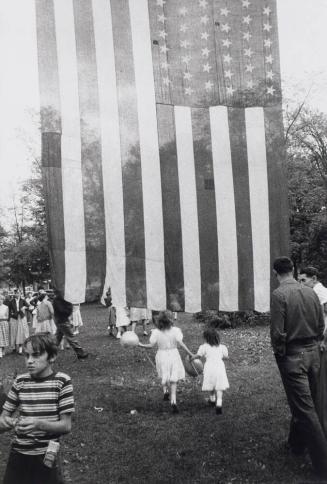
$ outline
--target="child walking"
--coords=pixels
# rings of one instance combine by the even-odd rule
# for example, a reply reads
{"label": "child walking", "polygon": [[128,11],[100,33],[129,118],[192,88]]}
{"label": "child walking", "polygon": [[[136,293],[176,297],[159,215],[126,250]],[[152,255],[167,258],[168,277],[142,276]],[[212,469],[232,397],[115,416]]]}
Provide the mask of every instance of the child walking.
{"label": "child walking", "polygon": [[216,407],[216,414],[222,414],[222,406],[223,392],[229,388],[229,384],[223,359],[228,358],[228,351],[226,346],[220,343],[220,336],[217,329],[211,325],[203,332],[203,337],[206,342],[199,347],[196,355],[191,358],[192,361],[197,358],[205,360],[203,374],[203,378],[202,391],[210,392],[209,399],[209,404]]}
{"label": "child walking", "polygon": [[6,347],[7,348],[9,348],[9,326],[8,322],[9,316],[9,311],[8,306],[4,304],[4,299],[2,295],[0,295],[0,359],[4,356]]}
{"label": "child walking", "polygon": [[173,321],[169,316],[169,312],[163,311],[159,313],[157,321],[157,328],[153,329],[148,344],[139,343],[139,346],[146,348],[151,348],[157,345],[158,349],[155,359],[157,372],[162,384],[164,395],[164,400],[169,401],[169,387],[170,389],[170,401],[173,414],[179,412],[176,400],[177,386],[178,381],[185,378],[185,369],[178,350],[178,345],[182,347],[191,357],[194,356],[183,342],[183,336],[182,331],[178,328],[173,326]]}
{"label": "child walking", "polygon": [[69,376],[61,372],[53,372],[52,367],[57,355],[57,347],[52,336],[48,333],[38,333],[27,338],[23,346],[25,361],[28,372],[16,378],[4,404],[2,413],[0,417],[0,433],[14,429],[15,434],[12,444],[4,479],[2,484],[58,484],[62,482],[60,466],[57,458],[52,467],[48,466],[46,453],[48,448],[58,447],[59,437],[71,431],[71,416],[74,411],[73,387]]}

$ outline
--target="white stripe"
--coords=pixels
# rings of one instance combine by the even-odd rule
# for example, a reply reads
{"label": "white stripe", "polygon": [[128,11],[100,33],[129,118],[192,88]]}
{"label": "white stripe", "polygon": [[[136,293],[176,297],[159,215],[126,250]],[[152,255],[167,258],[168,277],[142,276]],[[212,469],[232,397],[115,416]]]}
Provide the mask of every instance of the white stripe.
{"label": "white stripe", "polygon": [[110,1],[105,0],[92,0],[93,12],[98,81],[102,148],[102,162],[106,239],[106,273],[104,293],[110,286],[113,306],[126,306],[126,281],[124,223],[123,194],[121,156],[119,124],[119,118],[115,62]]}
{"label": "white stripe", "polygon": [[197,312],[201,310],[201,283],[200,260],[198,219],[194,156],[193,145],[191,110],[189,107],[175,106],[175,116],[176,139],[178,166],[182,231],[183,263],[184,269],[185,305],[185,312]]}
{"label": "white stripe", "polygon": [[210,118],[213,164],[217,219],[218,245],[219,269],[219,309],[222,311],[234,311],[238,310],[238,263],[237,242],[236,219],[233,176],[228,117],[228,111],[227,107],[219,106],[209,108]]}
{"label": "white stripe", "polygon": [[85,234],[84,219],[81,162],[80,120],[79,107],[76,52],[75,41],[73,7],[71,0],[55,0],[54,4],[59,75],[62,124],[62,174],[65,241],[65,269],[66,273],[65,284],[65,299],[74,303],[83,302],[85,298],[86,275]]}
{"label": "white stripe", "polygon": [[268,187],[264,114],[263,108],[247,108],[245,111],[249,181],[252,233],[253,255],[254,287],[254,308],[258,311],[268,311],[270,304],[270,248],[269,225],[269,210]]}
{"label": "white stripe", "polygon": [[163,223],[161,186],[160,165],[157,125],[155,97],[155,93],[151,47],[151,37],[149,21],[148,0],[129,0],[136,89],[142,170],[142,179],[145,239],[146,273],[147,295],[147,307],[151,309],[164,309],[166,305],[166,292],[165,281]]}

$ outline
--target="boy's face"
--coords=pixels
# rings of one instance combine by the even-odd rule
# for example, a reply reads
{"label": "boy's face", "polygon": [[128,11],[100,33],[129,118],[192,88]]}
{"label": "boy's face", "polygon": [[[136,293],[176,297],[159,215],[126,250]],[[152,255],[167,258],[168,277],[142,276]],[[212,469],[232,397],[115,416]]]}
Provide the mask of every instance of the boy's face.
{"label": "boy's face", "polygon": [[37,379],[44,378],[52,374],[52,370],[51,365],[54,361],[54,358],[49,361],[47,352],[41,353],[35,352],[30,342],[28,342],[24,349],[24,353],[26,365],[29,372],[32,377]]}

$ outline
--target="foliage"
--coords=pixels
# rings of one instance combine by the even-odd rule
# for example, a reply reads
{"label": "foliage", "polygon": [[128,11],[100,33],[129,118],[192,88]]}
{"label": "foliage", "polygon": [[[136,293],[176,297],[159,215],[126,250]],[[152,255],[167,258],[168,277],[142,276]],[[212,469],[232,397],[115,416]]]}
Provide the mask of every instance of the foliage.
{"label": "foliage", "polygon": [[296,269],[302,266],[310,264],[320,269],[322,282],[327,283],[327,244],[326,240],[327,228],[327,115],[307,109],[303,104],[285,113],[288,181],[290,214],[291,244],[291,253]]}
{"label": "foliage", "polygon": [[17,204],[15,202],[12,210],[13,218],[11,230],[1,238],[0,249],[0,255],[2,262],[0,265],[0,279],[4,280],[17,286],[41,281],[50,277],[49,272],[49,263],[48,244],[45,213],[45,202],[42,189],[42,177],[40,165],[36,159],[32,167],[31,176],[23,183],[20,198]]}

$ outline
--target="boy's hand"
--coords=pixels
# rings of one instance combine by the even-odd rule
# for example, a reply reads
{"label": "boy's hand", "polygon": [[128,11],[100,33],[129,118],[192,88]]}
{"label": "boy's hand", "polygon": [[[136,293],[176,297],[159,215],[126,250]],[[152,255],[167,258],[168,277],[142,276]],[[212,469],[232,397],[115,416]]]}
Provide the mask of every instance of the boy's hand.
{"label": "boy's hand", "polygon": [[39,420],[35,418],[29,417],[23,417],[19,419],[15,428],[16,432],[20,434],[25,435],[29,434],[37,430],[40,430],[38,426]]}

